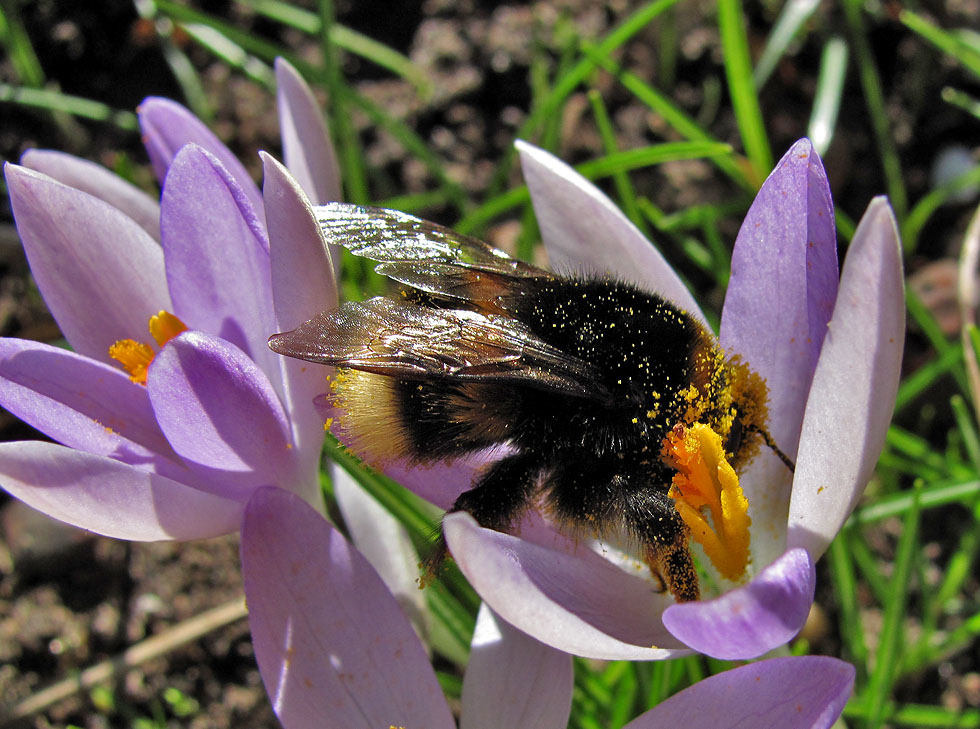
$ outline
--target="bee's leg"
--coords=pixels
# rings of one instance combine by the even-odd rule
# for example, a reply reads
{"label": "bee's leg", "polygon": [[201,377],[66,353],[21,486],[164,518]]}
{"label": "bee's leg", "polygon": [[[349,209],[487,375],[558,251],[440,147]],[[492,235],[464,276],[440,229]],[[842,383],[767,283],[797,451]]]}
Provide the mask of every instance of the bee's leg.
{"label": "bee's leg", "polygon": [[[536,481],[541,471],[540,457],[518,453],[502,459],[490,465],[477,481],[474,487],[460,495],[447,513],[463,511],[470,513],[481,527],[502,531],[506,530],[529,505]],[[441,529],[434,548],[425,563],[425,570],[428,576],[434,574],[449,552]]]}
{"label": "bee's leg", "polygon": [[700,598],[698,577],[689,548],[689,530],[678,514],[671,499],[661,489],[651,487],[629,494],[624,505],[624,517],[628,528],[643,544],[644,556],[654,576],[662,582],[678,602],[696,601]]}

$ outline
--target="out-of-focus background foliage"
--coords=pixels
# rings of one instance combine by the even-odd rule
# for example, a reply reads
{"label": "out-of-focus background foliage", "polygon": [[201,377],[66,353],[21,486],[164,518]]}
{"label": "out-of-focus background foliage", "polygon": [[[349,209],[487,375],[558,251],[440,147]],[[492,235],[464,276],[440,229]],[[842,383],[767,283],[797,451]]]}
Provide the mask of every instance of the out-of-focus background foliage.
{"label": "out-of-focus background foliage", "polygon": [[[793,140],[808,134],[824,157],[837,207],[842,251],[870,198],[888,193],[901,225],[908,278],[909,336],[896,416],[879,468],[862,504],[820,565],[817,602],[807,628],[790,650],[839,656],[858,666],[857,690],[842,719],[847,726],[980,727],[980,442],[965,361],[976,353],[960,331],[972,315],[956,304],[957,259],[980,192],[980,0],[905,3],[850,0],[595,2],[576,0],[486,2],[467,0],[336,2],[118,0],[96,3],[0,0],[0,157],[13,162],[30,147],[55,148],[95,160],[147,189],[155,188],[132,112],[148,94],[176,98],[208,122],[258,177],[260,148],[279,152],[271,63],[278,54],[291,60],[320,93],[339,150],[347,200],[395,206],[473,232],[525,257],[538,256],[535,225],[511,147],[518,136],[548,148],[598,181],[691,283],[710,318],[720,311],[733,239],[754,190]],[[60,527],[0,495],[0,710],[241,592],[235,538],[185,545],[119,543]],[[238,621],[50,705],[10,727],[261,727],[275,723],[255,667],[245,622]],[[694,658],[655,664],[578,662],[572,727],[617,727],[689,682],[728,664]],[[0,197],[0,334],[57,342],[59,334],[33,285],[4,195]],[[461,587],[436,619],[451,621],[457,633],[472,629],[472,597]],[[435,654],[447,695],[459,696],[459,656]],[[345,294],[357,297],[379,284],[360,266],[345,271]],[[4,439],[36,437],[25,425],[0,412]]]}

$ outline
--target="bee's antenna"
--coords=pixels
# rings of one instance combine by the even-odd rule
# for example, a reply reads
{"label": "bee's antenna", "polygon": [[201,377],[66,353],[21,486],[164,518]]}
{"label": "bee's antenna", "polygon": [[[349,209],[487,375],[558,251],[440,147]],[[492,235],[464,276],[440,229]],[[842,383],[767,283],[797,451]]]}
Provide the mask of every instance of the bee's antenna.
{"label": "bee's antenna", "polygon": [[787,467],[791,473],[795,473],[795,463],[780,449],[767,431],[757,425],[751,424],[746,427],[747,430],[760,434],[765,443],[783,463]]}

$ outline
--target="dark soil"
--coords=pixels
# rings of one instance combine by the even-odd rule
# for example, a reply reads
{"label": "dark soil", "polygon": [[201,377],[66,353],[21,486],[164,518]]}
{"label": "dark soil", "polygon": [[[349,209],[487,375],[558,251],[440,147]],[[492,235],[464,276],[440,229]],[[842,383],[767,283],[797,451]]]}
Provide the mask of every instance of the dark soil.
{"label": "dark soil", "polygon": [[[190,544],[130,544],[94,537],[51,522],[0,496],[0,708],[18,702],[53,681],[122,652],[133,643],[242,594],[235,537]],[[444,161],[446,172],[479,199],[534,99],[530,83],[532,59],[549,59],[551,75],[575,37],[597,38],[637,6],[629,0],[528,2],[349,0],[338,4],[338,20],[407,54],[428,73],[434,84],[429,99],[372,64],[348,57],[344,70],[366,96],[403,117]],[[77,695],[11,727],[266,727],[275,725],[252,655],[246,622],[242,620],[149,663],[122,673],[111,687]],[[130,0],[90,3],[46,0],[20,5],[23,20],[48,79],[66,93],[98,99],[120,109],[133,109],[147,94],[181,98],[152,28],[137,17]],[[941,100],[942,88],[951,85],[980,96],[978,84],[888,16],[874,20],[871,40],[911,201],[930,190],[930,170],[940,148],[958,143],[974,151],[980,136],[977,120]],[[663,87],[718,138],[739,146],[734,118],[726,97],[720,45],[710,2],[687,2],[676,8],[677,68],[661,68],[653,29],[625,47],[620,62],[634,73]],[[149,189],[153,184],[137,135],[109,125],[81,122],[10,104],[1,105],[0,156],[14,162],[27,147],[63,149],[124,171]],[[198,68],[215,111],[214,128],[259,176],[258,149],[278,150],[274,98],[256,84],[231,73],[178,33],[174,38]],[[823,4],[803,45],[780,64],[761,97],[775,155],[805,133],[823,45],[832,33],[846,34],[839,4]],[[857,74],[853,73],[834,143],[825,158],[837,203],[854,221],[884,185]],[[60,337],[35,288],[11,223],[8,200],[2,195],[0,213],[0,333],[52,342]],[[370,166],[372,193],[377,199],[433,189],[432,176],[396,142],[361,116],[354,117]],[[729,199],[737,193],[705,163],[670,164],[635,176],[639,188],[664,210]],[[933,267],[955,253],[975,200],[947,208],[928,225],[910,269],[937,292],[937,307],[949,298],[950,284]],[[980,678],[975,657],[958,656],[914,686],[903,686],[901,700],[980,707]],[[665,126],[606,73],[595,77],[615,123],[623,150],[671,137]],[[585,93],[577,93],[563,109],[561,157],[573,163],[603,151]],[[316,57],[296,32],[284,31],[230,3],[201,1],[196,5]],[[976,0],[948,0],[923,4],[942,27],[974,27],[980,11]],[[750,41],[759,52],[774,20],[768,4],[747,3]],[[915,427],[946,436],[948,407],[916,408]],[[944,530],[942,519],[924,524],[940,565],[958,531]],[[0,436],[8,441],[39,436],[10,415],[0,412]],[[815,648],[834,654],[840,645],[826,629],[815,634]],[[925,346],[913,330],[908,347],[912,367]],[[886,557],[895,537],[883,528],[875,553]],[[0,81],[18,83],[8,57],[0,60]],[[708,307],[719,305],[722,292],[706,289],[700,295]],[[823,579],[819,601],[832,613],[833,595]],[[509,230],[503,224],[487,234],[502,240]],[[450,211],[435,209],[429,215],[452,222]],[[735,221],[724,233],[731,242],[738,227]],[[693,268],[685,271],[697,284],[703,280]]]}

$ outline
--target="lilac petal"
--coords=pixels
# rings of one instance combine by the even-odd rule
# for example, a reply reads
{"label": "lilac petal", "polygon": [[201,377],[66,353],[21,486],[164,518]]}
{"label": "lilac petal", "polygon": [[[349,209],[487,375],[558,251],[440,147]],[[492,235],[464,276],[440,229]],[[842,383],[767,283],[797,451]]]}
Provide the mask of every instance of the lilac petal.
{"label": "lilac petal", "polygon": [[196,331],[187,331],[169,342],[151,364],[147,378],[147,389],[158,421],[173,448],[190,467],[201,474],[209,489],[219,494],[243,499],[258,485],[293,484],[297,478],[288,420],[275,392],[265,376],[241,350],[224,341]]}
{"label": "lilac petal", "polygon": [[[792,146],[763,184],[740,229],[733,253],[731,280],[723,309],[720,342],[728,352],[741,355],[766,382],[769,389],[769,432],[781,450],[795,460],[806,399],[836,294],[838,274],[833,207],[825,171],[809,140],[803,139]],[[765,566],[785,549],[783,538],[790,495],[790,471],[766,448],[742,473],[742,485],[748,499],[755,535],[773,533],[776,539],[755,540],[752,546],[754,563]]]}
{"label": "lilac petal", "polygon": [[238,528],[242,507],[240,503],[204,492],[157,474],[148,472],[106,457],[90,454],[47,442],[22,441],[0,444],[0,485],[12,495],[34,508],[56,519],[99,534],[116,538],[143,541],[204,539],[231,532]]}
{"label": "lilac petal", "polygon": [[487,729],[491,727],[505,727],[545,729],[565,729],[569,720],[574,679],[571,656],[544,645],[499,619],[484,603],[480,608],[472,643],[471,655],[463,683],[460,729]]}
{"label": "lilac petal", "polygon": [[220,336],[236,345],[252,357],[275,383],[281,380],[280,360],[269,351],[266,341],[275,328],[272,300],[268,242],[245,196],[217,159],[195,144],[181,149],[172,163],[161,201],[161,223],[167,275],[175,313],[188,327]]}
{"label": "lilac petal", "polygon": [[283,155],[287,167],[314,204],[320,204],[342,200],[340,173],[334,150],[323,115],[309,87],[295,68],[284,59],[280,57],[275,60],[275,68],[277,84],[277,102],[283,148]]}
{"label": "lilac petal", "polygon": [[187,144],[196,144],[215,156],[234,179],[247,197],[263,226],[264,222],[261,195],[256,185],[243,165],[208,127],[183,106],[171,100],[158,97],[148,97],[140,105],[137,111],[144,142],[158,180],[163,186],[169,168],[180,149]]}
{"label": "lilac petal", "polygon": [[419,557],[404,526],[367,492],[342,468],[333,465],[330,472],[337,504],[354,544],[376,571],[418,630],[424,631],[426,614],[425,596],[419,588]]}
{"label": "lilac petal", "polygon": [[405,617],[371,566],[329,523],[292,494],[276,489],[260,489],[253,495],[245,511],[241,547],[244,579],[253,643],[262,678],[274,708],[285,729],[301,729],[328,726],[370,729],[393,726],[452,729],[455,725],[425,653]]}
{"label": "lilac petal", "polygon": [[668,607],[663,616],[663,622],[672,635],[699,652],[715,658],[735,660],[754,658],[789,641],[803,626],[813,600],[815,585],[815,567],[804,549],[792,549],[760,572],[748,585],[734,589],[713,600],[676,604]]}
{"label": "lilac petal", "polygon": [[32,341],[0,337],[0,406],[62,444],[176,478],[186,470],[176,463],[177,458],[157,425],[145,388],[132,382],[122,371],[64,349]]}
{"label": "lilac petal", "polygon": [[660,620],[664,608],[673,601],[668,595],[655,593],[650,583],[628,574],[591,550],[581,548],[571,554],[534,544],[510,535],[482,528],[464,511],[447,515],[443,522],[444,533],[455,561],[480,596],[501,618],[547,645],[580,656],[605,659],[655,660],[687,654],[683,646],[667,632]]}
{"label": "lilac petal", "polygon": [[583,272],[602,275],[609,274],[615,278],[634,283],[671,301],[696,317],[704,320],[700,308],[685,285],[657,250],[625,215],[596,187],[569,166],[549,153],[518,139],[516,146],[520,154],[523,173],[528,185],[544,243],[548,252],[552,269],[561,273]]}
{"label": "lilac petal", "polygon": [[869,206],[858,227],[845,260],[840,293],[816,371],[806,411],[790,507],[788,544],[808,549],[815,559],[820,557],[855,506],[869,480],[883,445],[896,399],[905,335],[905,311],[901,248],[894,216],[886,198],[876,198]]}
{"label": "lilac petal", "polygon": [[21,165],[47,175],[57,181],[103,200],[118,209],[131,218],[156,240],[160,240],[159,223],[160,210],[158,202],[136,187],[100,165],[59,151],[31,149],[21,157]]}
{"label": "lilac petal", "polygon": [[159,245],[135,222],[116,208],[87,194],[61,184],[40,173],[7,163],[5,170],[9,193],[18,228],[33,275],[48,307],[71,346],[77,353],[109,363],[108,348],[119,339],[146,337],[149,318],[171,305],[164,274],[163,253]]}
{"label": "lilac petal", "polygon": [[774,658],[743,666],[709,677],[673,696],[627,725],[623,729],[663,729],[667,727],[684,727],[688,729],[716,729],[721,726],[730,729],[829,729],[840,715],[853,689],[855,673],[853,666],[837,659],[820,656]]}
{"label": "lilac petal", "polygon": [[404,486],[414,493],[444,510],[448,510],[460,494],[472,487],[479,472],[485,465],[499,457],[495,455],[496,451],[484,451],[466,456],[449,463],[440,463],[420,465],[398,462],[387,464],[382,469],[385,475]]}
{"label": "lilac petal", "polygon": [[[320,229],[313,216],[308,200],[286,169],[271,157],[263,154],[264,172],[264,194],[270,247],[271,285],[275,317],[274,331],[289,331],[321,312],[336,308],[338,303],[335,274]],[[282,357],[280,363],[283,379],[283,392],[285,404],[292,417],[294,437],[301,455],[314,469],[318,464],[324,435],[322,419],[312,404],[315,397],[326,390],[329,368],[296,359]]]}

